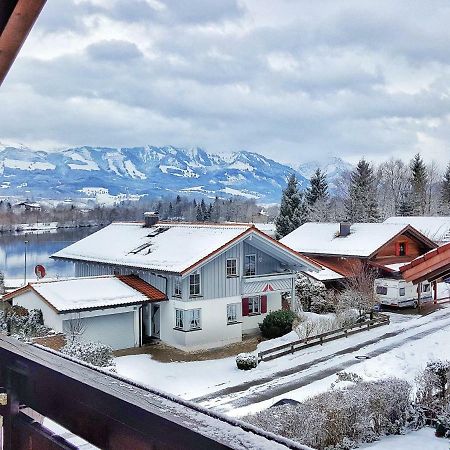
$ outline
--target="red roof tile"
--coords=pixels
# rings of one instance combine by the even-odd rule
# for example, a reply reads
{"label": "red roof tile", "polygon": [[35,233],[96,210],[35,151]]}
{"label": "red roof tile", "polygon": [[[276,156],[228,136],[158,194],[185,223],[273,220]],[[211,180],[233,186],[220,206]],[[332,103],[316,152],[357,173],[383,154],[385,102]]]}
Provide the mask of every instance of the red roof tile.
{"label": "red roof tile", "polygon": [[129,275],[115,275],[119,280],[146,296],[151,302],[155,302],[167,300],[167,296],[161,291],[145,281],[136,275],[131,274]]}

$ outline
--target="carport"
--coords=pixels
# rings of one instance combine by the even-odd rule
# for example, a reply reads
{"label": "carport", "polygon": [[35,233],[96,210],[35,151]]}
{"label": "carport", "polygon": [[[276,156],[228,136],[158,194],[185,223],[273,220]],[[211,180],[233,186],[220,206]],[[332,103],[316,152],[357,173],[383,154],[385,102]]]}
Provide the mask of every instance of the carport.
{"label": "carport", "polygon": [[444,245],[432,250],[401,267],[400,270],[404,279],[419,285],[424,281],[428,281],[432,283],[434,287],[434,298],[436,304],[438,300],[449,300],[447,299],[438,299],[437,292],[437,283],[446,280],[450,275],[450,242]]}

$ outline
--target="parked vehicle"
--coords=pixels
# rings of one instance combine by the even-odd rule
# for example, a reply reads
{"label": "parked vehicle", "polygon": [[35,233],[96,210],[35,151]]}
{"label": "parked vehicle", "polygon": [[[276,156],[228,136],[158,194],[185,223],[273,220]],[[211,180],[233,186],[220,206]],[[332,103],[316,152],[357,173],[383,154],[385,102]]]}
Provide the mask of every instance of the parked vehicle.
{"label": "parked vehicle", "polygon": [[380,305],[398,307],[400,308],[405,307],[418,307],[419,303],[419,286],[421,290],[420,295],[420,303],[426,303],[432,301],[432,293],[431,284],[427,282],[423,282],[421,285],[413,285],[413,283],[402,280],[386,278],[377,278],[374,284],[375,292],[379,300]]}

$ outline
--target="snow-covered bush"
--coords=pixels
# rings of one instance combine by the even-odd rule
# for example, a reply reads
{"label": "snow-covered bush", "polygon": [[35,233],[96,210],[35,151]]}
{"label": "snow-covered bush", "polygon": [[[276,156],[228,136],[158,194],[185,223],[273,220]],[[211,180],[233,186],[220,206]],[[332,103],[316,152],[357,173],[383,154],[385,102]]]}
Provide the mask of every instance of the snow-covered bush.
{"label": "snow-covered bush", "polygon": [[64,354],[99,367],[110,367],[114,366],[113,351],[111,347],[101,343],[90,343],[74,342],[76,343],[69,344],[63,347],[60,351]]}
{"label": "snow-covered bush", "polygon": [[259,326],[263,337],[270,339],[280,337],[292,331],[293,323],[297,317],[295,313],[289,310],[277,310],[279,311],[274,311],[267,314],[263,321]]}
{"label": "snow-covered bush", "polygon": [[0,312],[0,329],[4,332],[9,332],[18,339],[25,340],[30,339],[28,338],[46,336],[54,331],[44,325],[42,311],[36,309],[29,311],[27,309],[20,306],[14,306],[12,307]]}
{"label": "snow-covered bush", "polygon": [[298,320],[295,325],[294,329],[300,339],[304,339],[337,329],[339,326],[335,319],[334,315],[317,315],[310,313],[305,314],[301,314]]}
{"label": "snow-covered bush", "polygon": [[239,353],[236,358],[236,362],[238,369],[243,370],[250,370],[257,367],[257,356],[253,354],[249,353]]}
{"label": "snow-covered bush", "polygon": [[353,385],[340,389],[331,390],[307,400],[297,405],[280,405],[247,417],[247,421],[259,427],[318,449],[347,449],[355,447],[359,443],[374,441],[384,434],[398,434],[406,423],[408,409],[410,402],[411,386],[405,381],[393,378],[369,382],[360,381]]}
{"label": "snow-covered bush", "polygon": [[332,313],[336,311],[336,307],[332,299],[329,295],[326,294],[325,297],[316,297],[312,298],[310,306],[310,311],[317,314],[321,314]]}
{"label": "snow-covered bush", "polygon": [[324,284],[309,277],[303,274],[299,273],[296,280],[296,294],[299,300],[304,311],[311,311],[311,305],[313,301],[319,301],[325,299],[326,293],[326,289]]}

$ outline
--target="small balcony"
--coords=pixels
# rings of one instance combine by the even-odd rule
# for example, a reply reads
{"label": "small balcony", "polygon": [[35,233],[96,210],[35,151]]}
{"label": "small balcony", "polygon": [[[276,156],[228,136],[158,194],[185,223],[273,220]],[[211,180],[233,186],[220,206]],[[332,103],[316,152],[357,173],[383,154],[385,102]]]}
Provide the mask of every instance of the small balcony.
{"label": "small balcony", "polygon": [[281,272],[279,273],[264,274],[251,276],[244,276],[242,279],[242,295],[255,295],[267,292],[283,292],[292,290],[293,280],[296,276],[294,272]]}

